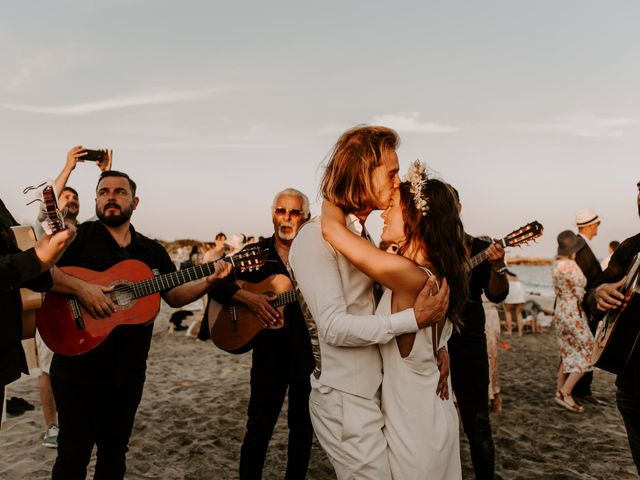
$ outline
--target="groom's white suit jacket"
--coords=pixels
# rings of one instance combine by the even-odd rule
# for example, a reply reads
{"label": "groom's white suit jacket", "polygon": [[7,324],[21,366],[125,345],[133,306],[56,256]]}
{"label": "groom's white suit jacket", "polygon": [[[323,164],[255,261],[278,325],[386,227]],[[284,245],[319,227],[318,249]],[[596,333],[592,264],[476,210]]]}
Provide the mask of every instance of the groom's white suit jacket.
{"label": "groom's white suit jacket", "polygon": [[[416,332],[418,328],[412,308],[395,314],[375,314],[375,303],[372,280],[353,266],[345,257],[338,253],[322,238],[320,217],[315,217],[303,226],[293,242],[289,256],[290,266],[293,272],[309,328],[316,358],[316,369],[312,377],[312,388],[323,390],[331,388],[366,398],[373,398],[382,383],[382,362],[377,344],[383,344],[404,333]],[[362,231],[360,223],[354,215],[348,215],[347,220],[348,228],[360,235]]]}

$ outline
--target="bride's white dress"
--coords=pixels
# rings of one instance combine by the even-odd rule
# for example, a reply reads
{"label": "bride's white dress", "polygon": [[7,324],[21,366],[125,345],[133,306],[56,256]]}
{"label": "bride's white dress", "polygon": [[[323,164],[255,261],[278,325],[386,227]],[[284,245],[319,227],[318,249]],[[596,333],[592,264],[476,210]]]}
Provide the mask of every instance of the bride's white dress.
{"label": "bride's white dress", "polygon": [[[384,374],[382,388],[381,404],[385,419],[384,434],[387,440],[390,465],[393,478],[397,480],[432,479],[462,479],[459,442],[459,423],[457,413],[452,400],[452,388],[449,380],[450,400],[442,400],[436,395],[439,373],[433,350],[431,327],[418,330],[411,353],[402,359],[395,339],[380,347],[383,363]],[[381,299],[376,312],[391,313],[391,290],[387,289]],[[452,323],[447,319],[438,348],[445,345],[452,332]]]}

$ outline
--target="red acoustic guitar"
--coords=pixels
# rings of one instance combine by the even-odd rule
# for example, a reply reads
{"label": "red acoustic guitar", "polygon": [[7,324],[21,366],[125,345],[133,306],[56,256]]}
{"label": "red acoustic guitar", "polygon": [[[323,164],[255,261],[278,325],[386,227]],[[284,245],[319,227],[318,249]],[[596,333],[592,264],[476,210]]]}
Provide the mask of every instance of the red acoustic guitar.
{"label": "red acoustic guitar", "polygon": [[238,354],[246,352],[252,348],[252,341],[259,332],[268,329],[279,329],[284,325],[283,316],[284,306],[297,300],[291,281],[285,274],[276,274],[268,277],[262,281],[257,283],[242,281],[237,282],[242,288],[256,294],[276,295],[276,299],[272,302],[272,306],[280,313],[278,324],[268,327],[258,318],[254,312],[244,305],[240,304],[230,305],[223,305],[215,301],[211,300],[208,307],[208,316],[211,339],[217,347],[230,353]]}
{"label": "red acoustic guitar", "polygon": [[[42,309],[37,312],[36,318],[37,326],[43,339],[49,348],[59,354],[70,356],[86,353],[102,343],[114,328],[124,325],[148,324],[154,320],[160,308],[160,292],[171,289],[182,284],[211,275],[215,270],[214,262],[199,265],[163,275],[155,276],[150,268],[139,260],[124,260],[105,271],[99,272],[79,267],[62,267],[61,271],[91,283],[115,287],[108,295],[116,306],[116,310],[111,316],[104,318],[95,318],[87,312],[76,297],[49,292],[45,297]],[[241,271],[257,269],[264,265],[266,258],[266,251],[258,247],[251,249],[246,249],[232,257],[223,259]]]}

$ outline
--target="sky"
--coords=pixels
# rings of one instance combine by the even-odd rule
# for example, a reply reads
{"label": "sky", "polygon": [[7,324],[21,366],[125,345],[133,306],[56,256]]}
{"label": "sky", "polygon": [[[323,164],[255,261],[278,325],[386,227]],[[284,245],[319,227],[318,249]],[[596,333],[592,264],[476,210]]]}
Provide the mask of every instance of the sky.
{"label": "sky", "polygon": [[[327,157],[340,132],[357,124],[379,124],[395,128],[403,141],[398,151],[402,172],[418,157],[436,174],[457,187],[462,198],[464,226],[469,233],[497,238],[535,219],[545,226],[544,236],[536,243],[510,254],[552,257],[558,232],[572,228],[576,210],[591,206],[602,216],[602,225],[591,245],[597,257],[605,257],[608,243],[637,233],[640,225],[636,203],[640,145],[640,3],[631,1],[501,1],[465,2],[293,1],[247,2],[128,0],[6,2],[0,21],[0,119],[1,197],[17,219],[30,223],[37,210],[22,193],[23,188],[55,177],[64,165],[67,151],[74,145],[114,149],[113,168],[129,173],[137,182],[140,203],[132,218],[136,229],[149,236],[166,240],[184,238],[211,241],[217,232],[271,235],[271,206],[274,193],[291,186],[309,195],[313,214],[319,213],[318,186]],[[68,183],[80,192],[81,220],[93,216],[97,167],[89,162],[77,166]],[[376,213],[370,228],[380,228]]]}

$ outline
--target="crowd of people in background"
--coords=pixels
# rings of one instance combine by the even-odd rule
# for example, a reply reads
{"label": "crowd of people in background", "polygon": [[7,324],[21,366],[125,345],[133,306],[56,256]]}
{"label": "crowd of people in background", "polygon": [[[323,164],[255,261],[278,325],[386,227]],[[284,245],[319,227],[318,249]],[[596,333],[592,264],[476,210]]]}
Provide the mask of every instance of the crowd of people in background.
{"label": "crowd of people in background", "polygon": [[[107,318],[118,309],[114,288],[71,276],[59,267],[78,266],[103,271],[133,257],[163,275],[201,265],[211,265],[211,275],[160,291],[164,300],[175,309],[170,328],[203,340],[210,339],[215,318],[209,317],[211,303],[245,306],[266,328],[252,342],[252,362],[246,430],[239,458],[240,478],[260,478],[273,428],[288,395],[289,440],[286,478],[305,478],[314,432],[340,478],[461,478],[458,422],[468,439],[473,466],[477,479],[494,478],[496,456],[489,412],[500,413],[503,409],[499,375],[499,348],[513,349],[513,324],[521,338],[528,323],[533,334],[543,333],[538,314],[552,315],[559,351],[554,403],[573,413],[583,413],[586,403],[601,404],[592,391],[594,334],[599,318],[622,302],[617,289],[638,243],[637,237],[609,244],[609,256],[598,262],[590,245],[602,220],[592,207],[575,214],[576,232],[568,228],[557,236],[557,255],[551,271],[556,300],[552,312],[529,298],[522,281],[506,263],[504,246],[491,238],[466,234],[460,216],[462,207],[457,189],[442,180],[429,177],[425,166],[415,161],[403,182],[398,176],[397,134],[388,128],[364,126],[346,131],[336,143],[322,182],[322,216],[311,220],[307,195],[291,187],[275,193],[271,208],[273,231],[268,236],[216,233],[210,242],[183,241],[165,246],[138,233],[130,222],[138,203],[135,182],[125,173],[112,170],[113,153],[101,149],[94,218],[78,224],[80,205],[77,190],[67,185],[70,175],[89,152],[84,146],[73,146],[54,184],[69,229],[52,235],[43,230],[46,221],[41,214],[34,223],[38,238],[34,248],[22,253],[6,232],[16,222],[0,201],[3,261],[1,302],[13,321],[20,316],[13,298],[19,286],[75,295],[92,317]],[[91,354],[70,357],[52,352],[38,334],[37,341],[45,447],[59,449],[52,478],[84,478],[94,444],[99,449],[95,475],[122,479],[129,439],[143,388],[152,327],[147,323],[116,330]],[[626,424],[634,460],[640,467],[640,436],[637,368],[618,377],[618,404]],[[19,325],[3,326],[1,390],[26,370]],[[269,254],[264,269],[233,272],[224,258],[256,245]],[[283,279],[296,298],[281,309],[275,307],[275,295],[254,292],[251,285]],[[383,210],[384,227],[379,248],[372,241],[363,223],[373,210]],[[482,251],[488,258],[469,273],[466,261]],[[337,405],[349,405],[352,416],[346,420]],[[202,317],[183,309],[196,301]],[[101,416],[92,411],[94,405],[103,405]],[[347,439],[343,435],[348,420],[350,433]],[[193,316],[189,329],[181,323]]]}

